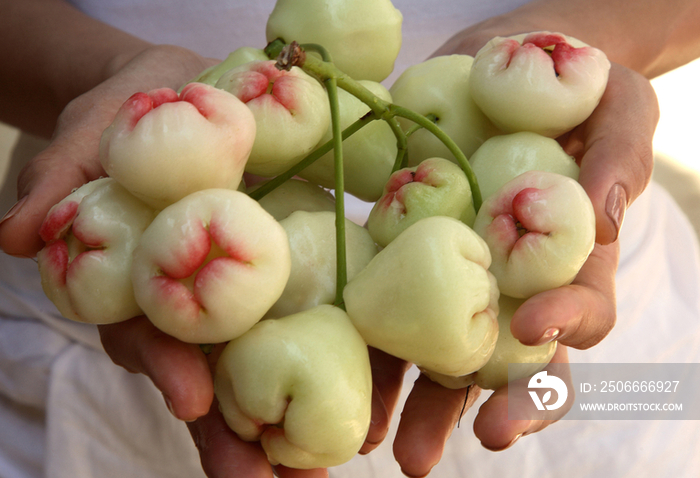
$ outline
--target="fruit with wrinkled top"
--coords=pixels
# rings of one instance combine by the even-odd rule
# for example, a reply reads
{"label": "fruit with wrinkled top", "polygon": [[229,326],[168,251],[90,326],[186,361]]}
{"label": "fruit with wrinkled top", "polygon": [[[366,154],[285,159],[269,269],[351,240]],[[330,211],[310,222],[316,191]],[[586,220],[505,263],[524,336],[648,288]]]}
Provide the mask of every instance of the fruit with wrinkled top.
{"label": "fruit with wrinkled top", "polygon": [[610,63],[604,53],[577,40],[558,33],[544,31],[511,38],[496,37],[491,40],[476,54],[470,76],[469,90],[473,99],[485,114],[504,132],[531,131],[550,137],[556,137],[572,129],[586,119],[599,103],[607,84]]}
{"label": "fruit with wrinkled top", "polygon": [[499,291],[494,277],[488,270],[492,260],[486,243],[466,225],[457,219],[441,216],[433,216],[421,220],[410,226],[374,257],[370,263],[347,284],[343,295],[347,312],[356,328],[369,345],[415,364],[421,368],[452,376],[461,376],[474,372],[484,365],[493,351],[498,332],[497,320]]}
{"label": "fruit with wrinkled top", "polygon": [[113,122],[102,134],[99,151],[100,160],[106,172],[134,195],[156,209],[161,209],[198,190],[213,188],[237,189],[255,138],[255,120],[249,109],[233,95],[210,86],[191,82],[179,94],[168,87],[134,95],[122,105]]}
{"label": "fruit with wrinkled top", "polygon": [[275,60],[248,63],[228,71],[217,81],[216,86],[234,95],[247,105],[253,113],[256,123],[256,138],[246,168],[246,172],[265,177],[273,177],[283,172],[300,160],[314,149],[326,131],[330,123],[330,107],[326,91],[321,84],[298,67],[294,67],[289,71],[280,70],[275,67]]}
{"label": "fruit with wrinkled top", "polygon": [[367,226],[370,234],[377,244],[384,247],[397,237],[400,233],[420,219],[431,216],[447,216],[456,218],[468,225],[472,225],[476,214],[474,208],[470,186],[464,172],[455,164],[443,158],[429,158],[415,167],[402,169],[392,174],[385,186],[383,196],[376,202],[369,215]]}
{"label": "fruit with wrinkled top", "polygon": [[76,321],[99,324],[119,322],[143,314],[134,297],[130,275],[133,251],[142,233],[155,217],[155,211],[137,199],[111,178],[103,178],[85,184],[51,208],[40,229],[40,234],[46,245],[38,254],[38,265],[44,292],[63,316]]}
{"label": "fruit with wrinkled top", "polygon": [[510,181],[484,202],[476,217],[473,228],[487,243],[493,258],[490,270],[496,277],[502,294],[517,298],[527,298],[543,291],[571,283],[593,249],[595,238],[595,215],[590,199],[577,181],[559,174],[540,171],[528,171]]}
{"label": "fruit with wrinkled top", "polygon": [[343,310],[329,305],[322,305],[300,313],[273,320],[263,320],[242,336],[230,342],[223,351],[216,366],[215,389],[220,408],[229,427],[245,441],[260,441],[271,463],[302,469],[336,466],[348,461],[358,452],[364,441],[370,423],[371,411],[372,383],[368,349]]}
{"label": "fruit with wrinkled top", "polygon": [[142,236],[133,256],[132,278],[137,302],[154,325],[164,332],[185,342],[205,344],[225,342],[242,334],[259,321],[282,293],[290,273],[290,252],[285,230],[256,202],[242,192],[223,189],[210,189],[196,192],[161,211]]}

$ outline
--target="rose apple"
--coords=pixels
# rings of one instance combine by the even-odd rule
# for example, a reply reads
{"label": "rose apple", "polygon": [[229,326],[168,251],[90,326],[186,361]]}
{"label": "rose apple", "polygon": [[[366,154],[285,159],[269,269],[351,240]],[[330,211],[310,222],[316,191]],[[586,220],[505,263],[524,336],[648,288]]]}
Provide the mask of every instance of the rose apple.
{"label": "rose apple", "polygon": [[431,216],[447,216],[456,218],[469,225],[473,224],[476,214],[474,208],[470,186],[464,172],[455,164],[445,159],[437,158],[429,158],[413,168],[405,168],[392,174],[385,186],[384,193],[371,210],[367,224],[369,233],[378,245],[385,247],[404,230],[412,224],[423,218]]}
{"label": "rose apple", "polygon": [[321,45],[329,51],[336,66],[342,71],[357,80],[369,80],[381,82],[391,73],[402,43],[401,28],[403,16],[388,0],[357,0],[350,2],[339,0],[277,0],[274,8],[268,19],[266,33],[268,42],[280,38],[287,42],[312,43]]}
{"label": "rose apple", "polygon": [[316,146],[326,131],[330,123],[330,107],[326,91],[321,84],[298,67],[294,67],[289,71],[280,70],[275,67],[275,60],[248,63],[227,72],[220,77],[215,86],[236,96],[248,106],[253,113],[256,123],[256,137],[250,157],[246,165],[246,172],[265,177],[271,177],[280,174],[300,160]]}
{"label": "rose apple", "polygon": [[[381,196],[383,188],[391,173],[397,156],[397,140],[389,125],[383,120],[371,122],[343,142],[344,183],[345,191],[364,201],[371,202],[375,201]],[[299,173],[301,177],[330,189],[335,189],[335,169],[333,152],[329,152]],[[371,110],[367,105],[345,90],[338,89],[341,129],[345,129]],[[391,102],[392,98],[387,89],[379,83],[363,80],[359,83],[385,102]],[[332,138],[332,130],[330,126],[319,144],[324,144]]]}
{"label": "rose apple", "polygon": [[208,68],[190,82],[197,82],[215,86],[220,77],[228,71],[237,67],[253,61],[265,61],[269,60],[264,50],[252,47],[240,47],[229,54],[225,60],[213,66]]}
{"label": "rose apple", "polygon": [[[390,92],[395,103],[426,116],[433,115],[436,123],[454,141],[464,154],[468,157],[488,138],[499,132],[477,106],[469,95],[470,74],[473,58],[466,55],[452,55],[433,58],[407,68],[391,87]],[[422,129],[413,133],[408,139],[408,156],[410,165],[416,165],[430,157],[442,157],[457,162],[445,145],[429,131]],[[411,121],[399,118],[401,125],[406,130],[414,125]]]}
{"label": "rose apple", "polygon": [[456,219],[442,216],[433,216],[421,220],[410,226],[374,257],[370,263],[347,284],[344,291],[344,300],[347,312],[357,329],[368,344],[389,354],[411,362],[424,369],[451,376],[461,376],[474,372],[485,364],[493,350],[497,336],[498,290],[495,279],[488,270],[491,259],[487,244],[466,225]]}
{"label": "rose apple", "polygon": [[302,469],[336,466],[350,460],[362,446],[370,424],[372,387],[370,363],[366,345],[342,309],[327,305],[322,305],[301,313],[273,320],[263,320],[242,336],[229,343],[218,360],[215,377],[215,391],[226,422],[243,439],[249,441],[259,440],[271,463]]}
{"label": "rose apple", "polygon": [[592,204],[582,187],[577,181],[559,174],[539,171],[528,171],[510,181],[484,202],[476,217],[473,228],[487,243],[494,259],[489,270],[496,276],[501,293],[517,298],[527,298],[540,292],[571,283],[592,250],[595,238],[595,217]]}
{"label": "rose apple", "polygon": [[527,171],[534,170],[547,171],[560,174],[578,180],[579,168],[574,159],[565,152],[556,140],[531,132],[520,132],[495,136],[485,141],[474,153],[469,159],[473,171],[477,178],[481,193],[483,198],[488,198],[508,181]]}
{"label": "rose apple", "polygon": [[505,132],[530,131],[551,137],[556,137],[580,124],[590,115],[597,105],[606,87],[610,63],[603,52],[559,33],[535,32],[522,37],[503,38],[497,37],[488,42],[476,55],[471,72],[469,90],[474,100],[488,117]]}
{"label": "rose apple", "polygon": [[[322,211],[335,211],[335,200],[332,194],[319,186],[306,181],[292,178],[288,180],[258,200],[259,204],[278,221],[288,217],[292,212],[300,210],[309,212]],[[263,183],[259,183],[247,189],[248,194],[259,188]]]}
{"label": "rose apple", "polygon": [[64,317],[77,321],[100,324],[118,322],[143,314],[136,302],[130,277],[132,254],[142,233],[155,217],[156,212],[137,199],[111,178],[103,178],[91,182],[79,188],[50,209],[40,229],[40,235],[47,244],[38,254],[38,262],[43,290]]}
{"label": "rose apple", "polygon": [[[303,311],[321,304],[332,304],[336,296],[336,240],[335,229],[336,217],[334,212],[313,212],[297,211],[280,221],[288,236],[291,254],[291,271],[289,279],[282,295],[267,314],[265,318],[280,317]],[[348,281],[367,265],[377,252],[377,247],[366,229],[346,219],[345,225],[347,277]]]}
{"label": "rose apple", "polygon": [[166,88],[135,94],[123,104],[112,123],[103,133],[99,149],[100,160],[106,172],[133,194],[156,209],[161,209],[198,190],[212,188],[225,188],[234,189],[238,187],[255,138],[255,120],[249,109],[233,95],[207,85],[193,83],[186,86],[179,95],[173,90]]}
{"label": "rose apple", "polygon": [[196,192],[161,211],[144,233],[134,253],[132,269],[132,278],[137,302],[154,325],[164,332],[185,342],[196,343],[217,343],[227,341],[242,334],[258,321],[282,294],[290,272],[290,251],[285,231],[258,203],[241,192],[223,189],[210,189]]}

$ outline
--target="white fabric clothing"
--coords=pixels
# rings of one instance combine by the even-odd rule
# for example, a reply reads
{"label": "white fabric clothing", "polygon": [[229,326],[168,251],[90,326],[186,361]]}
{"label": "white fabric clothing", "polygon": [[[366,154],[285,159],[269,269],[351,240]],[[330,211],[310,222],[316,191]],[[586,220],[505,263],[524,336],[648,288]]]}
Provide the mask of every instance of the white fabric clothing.
{"label": "white fabric clothing", "polygon": [[[102,350],[95,327],[66,321],[42,294],[35,262],[0,254],[0,476],[7,478],[137,476],[141,478],[202,476],[197,455],[185,426],[169,415],[160,394],[145,376],[133,375],[115,366]],[[599,346],[581,353],[571,351],[571,361],[610,362],[697,362],[700,357],[700,306],[697,296],[700,266],[695,237],[683,215],[662,189],[653,184],[628,212],[621,239],[623,252],[618,276],[618,325]],[[585,477],[662,476],[697,477],[700,460],[687,445],[700,442],[700,426],[693,422],[560,422],[544,432],[525,437],[513,448],[503,453],[486,452],[477,442],[470,427],[477,407],[470,411],[447,444],[444,457],[431,476],[446,477],[512,476],[525,477],[556,476]],[[265,46],[264,25],[275,1],[244,2],[213,0],[198,1],[78,0],[71,2],[87,14],[153,42],[178,44],[219,59],[239,46]],[[404,16],[404,44],[389,84],[405,67],[423,60],[455,32],[482,19],[514,8],[524,0],[490,2],[446,0],[429,4],[416,0],[393,0]],[[378,450],[331,470],[332,477],[403,477],[393,459],[390,437]],[[9,209],[15,199],[14,178],[27,157],[18,157],[0,195],[0,208]],[[353,201],[350,207],[366,211],[366,205]],[[406,378],[406,393],[415,374]]]}

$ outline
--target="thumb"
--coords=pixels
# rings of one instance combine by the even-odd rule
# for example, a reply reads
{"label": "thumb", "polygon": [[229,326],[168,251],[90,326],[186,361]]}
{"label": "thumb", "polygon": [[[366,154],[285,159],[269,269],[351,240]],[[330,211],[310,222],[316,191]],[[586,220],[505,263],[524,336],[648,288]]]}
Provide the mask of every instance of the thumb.
{"label": "thumb", "polygon": [[50,208],[69,194],[76,188],[105,174],[97,157],[99,135],[87,133],[80,141],[69,142],[59,137],[28,163],[18,176],[18,202],[5,214],[0,223],[0,249],[9,254],[22,257],[33,257],[45,245],[39,235],[39,229]]}

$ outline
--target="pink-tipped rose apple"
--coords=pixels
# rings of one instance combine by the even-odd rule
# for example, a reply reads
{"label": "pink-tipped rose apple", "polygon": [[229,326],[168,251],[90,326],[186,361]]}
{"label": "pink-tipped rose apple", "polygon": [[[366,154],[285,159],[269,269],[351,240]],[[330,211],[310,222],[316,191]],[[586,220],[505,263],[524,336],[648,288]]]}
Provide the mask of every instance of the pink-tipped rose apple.
{"label": "pink-tipped rose apple", "polygon": [[355,0],[351,2],[344,0],[278,0],[268,19],[266,30],[267,42],[280,38],[289,43],[296,41],[301,44],[312,43],[321,45],[329,51],[333,61],[340,70],[357,80],[383,81],[392,71],[402,43],[401,29],[403,17],[400,11],[394,7],[390,0]]}
{"label": "pink-tipped rose apple", "polygon": [[[397,155],[397,140],[388,123],[378,120],[366,125],[343,142],[343,163],[345,191],[364,201],[371,202],[375,201],[381,196],[383,187],[392,171]],[[335,189],[335,177],[334,154],[330,151],[300,172],[299,176],[330,189]],[[367,105],[345,90],[339,89],[338,94],[341,129],[345,129],[371,110]],[[378,83],[364,80],[358,82],[379,98],[388,102],[392,101],[391,96],[386,88]],[[332,130],[330,126],[319,144],[324,144],[332,138]]]}
{"label": "pink-tipped rose apple", "polygon": [[104,132],[100,144],[100,160],[107,174],[115,179],[134,195],[156,209],[161,209],[198,190],[212,188],[236,189],[239,185],[255,136],[255,120],[249,109],[233,95],[208,85],[192,83],[183,88],[179,95],[173,90],[164,88],[134,95],[122,105],[113,122]]}
{"label": "pink-tipped rose apple", "polygon": [[481,193],[483,198],[488,198],[507,182],[519,175],[530,170],[548,171],[564,175],[578,181],[579,169],[574,158],[568,155],[556,140],[531,132],[520,132],[495,136],[485,141],[474,153],[469,159],[473,171],[477,178]]}
{"label": "pink-tipped rose apple", "polygon": [[215,377],[215,389],[221,410],[227,423],[244,441],[260,441],[271,463],[304,469],[337,466],[351,459],[363,444],[371,419],[372,383],[368,351],[365,343],[343,311],[330,305],[322,305],[300,313],[273,320],[263,320],[242,336],[229,343],[218,360]]}
{"label": "pink-tipped rose apple", "polygon": [[501,293],[516,298],[527,298],[540,292],[568,284],[573,280],[593,249],[595,237],[595,218],[592,204],[586,193],[577,181],[559,174],[539,171],[529,171],[510,181],[484,202],[476,217],[473,229],[487,242],[493,258],[490,270],[496,276]]}
{"label": "pink-tipped rose apple", "polygon": [[[325,211],[335,211],[335,200],[332,194],[321,187],[303,180],[291,178],[258,200],[259,204],[278,221],[287,217],[292,213],[299,210],[308,212]],[[249,194],[262,186],[263,183],[258,183],[246,189]]]}
{"label": "pink-tipped rose apple", "polygon": [[294,67],[289,71],[280,70],[275,67],[275,60],[248,63],[227,72],[219,79],[216,86],[236,96],[248,106],[253,113],[257,126],[255,142],[246,167],[247,172],[266,177],[276,176],[286,170],[314,149],[326,131],[330,123],[330,107],[326,91],[321,84],[298,67]]}
{"label": "pink-tipped rose apple", "polygon": [[524,36],[508,38],[497,37],[488,42],[477,54],[472,67],[469,86],[474,101],[491,120],[505,132],[530,131],[551,137],[556,137],[582,123],[596,107],[606,87],[610,63],[604,53],[579,41],[559,33],[545,32],[536,32]]}
{"label": "pink-tipped rose apple", "polygon": [[[390,92],[395,103],[421,114],[434,116],[436,124],[454,141],[464,154],[468,157],[488,138],[500,132],[478,107],[469,94],[470,74],[473,58],[466,55],[451,55],[433,58],[407,68],[391,87]],[[408,139],[408,152],[409,164],[414,166],[431,157],[442,157],[456,162],[455,158],[445,145],[434,135],[425,129],[421,129],[414,132]],[[410,120],[399,118],[402,127],[405,131],[414,125]]]}
{"label": "pink-tipped rose apple", "polygon": [[464,172],[455,164],[443,158],[429,158],[413,168],[406,168],[393,173],[384,187],[384,193],[371,210],[367,225],[370,234],[377,244],[384,247],[412,224],[423,218],[431,216],[447,216],[456,218],[469,225],[473,224],[475,213],[470,186]]}
{"label": "pink-tipped rose apple", "polygon": [[344,300],[347,312],[353,323],[368,344],[385,352],[413,363],[423,369],[446,375],[458,377],[474,372],[484,365],[493,351],[498,333],[497,317],[499,293],[495,278],[488,270],[491,260],[487,244],[466,225],[456,219],[443,216],[434,216],[420,220],[405,230],[384,249],[378,253],[370,263],[348,283],[344,290]]}
{"label": "pink-tipped rose apple", "polygon": [[[337,263],[336,258],[336,235],[335,231],[336,217],[334,212],[313,212],[297,211],[280,221],[288,236],[291,254],[291,273],[282,296],[269,311],[265,318],[281,317],[306,310],[322,304],[332,304],[336,296]],[[366,229],[345,218],[346,261],[348,281],[364,268],[377,253],[377,247]]]}
{"label": "pink-tipped rose apple", "polygon": [[189,343],[216,343],[228,341],[242,334],[257,322],[280,296],[288,279],[290,270],[290,252],[285,230],[258,203],[241,192],[224,189],[212,189],[196,192],[161,211],[144,233],[134,253],[132,269],[132,278],[137,302],[154,325],[172,336]]}
{"label": "pink-tipped rose apple", "polygon": [[143,314],[134,297],[130,275],[131,271],[132,253],[142,233],[155,217],[156,212],[137,199],[111,178],[103,178],[88,183],[75,191],[51,208],[40,229],[40,234],[46,245],[37,255],[43,290],[64,317],[77,321],[100,324],[119,322]]}
{"label": "pink-tipped rose apple", "polygon": [[240,47],[229,54],[226,59],[219,63],[206,69],[190,82],[198,82],[214,86],[222,75],[228,71],[237,67],[253,61],[265,61],[269,60],[264,50],[252,47]]}

